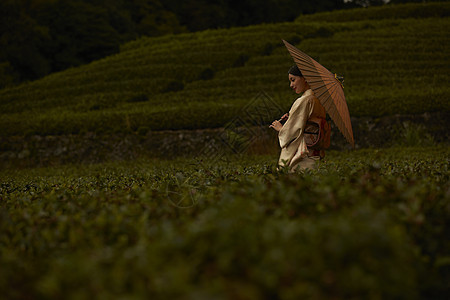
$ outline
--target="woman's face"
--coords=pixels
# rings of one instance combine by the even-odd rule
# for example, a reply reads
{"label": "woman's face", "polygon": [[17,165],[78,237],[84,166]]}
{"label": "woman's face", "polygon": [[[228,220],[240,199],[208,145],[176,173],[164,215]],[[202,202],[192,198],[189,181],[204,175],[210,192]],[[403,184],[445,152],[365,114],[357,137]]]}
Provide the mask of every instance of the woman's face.
{"label": "woman's face", "polygon": [[306,91],[308,86],[304,77],[297,76],[295,75],[289,74],[289,77],[290,87],[298,94],[303,92]]}

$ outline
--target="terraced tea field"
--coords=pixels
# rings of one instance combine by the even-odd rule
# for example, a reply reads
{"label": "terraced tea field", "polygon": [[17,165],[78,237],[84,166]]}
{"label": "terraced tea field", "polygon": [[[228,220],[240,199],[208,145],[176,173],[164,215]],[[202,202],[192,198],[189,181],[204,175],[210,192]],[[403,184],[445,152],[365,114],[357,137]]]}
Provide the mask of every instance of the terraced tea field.
{"label": "terraced tea field", "polygon": [[[286,73],[292,62],[280,39],[286,39],[337,73],[345,76],[345,91],[351,116],[372,119],[398,114],[449,113],[449,2],[401,5],[301,16],[295,22],[216,30],[136,40],[123,46],[119,54],[33,82],[0,91],[0,150],[7,154],[5,168],[0,168],[0,298],[11,299],[336,299],[446,299],[450,278],[450,194],[448,141],[434,139],[429,133],[432,127],[446,128],[447,121],[432,122],[426,114],[422,124],[399,123],[389,140],[390,147],[349,151],[329,151],[316,170],[293,175],[276,168],[277,155],[231,155],[166,159],[146,158],[80,165],[83,158],[123,151],[132,158],[134,145],[141,150],[164,139],[146,140],[155,131],[222,127],[262,91],[277,106],[287,110],[296,96],[289,92]],[[59,160],[54,160],[34,144],[47,146]],[[34,157],[43,167],[31,168]],[[382,139],[387,127],[380,121]]]}
{"label": "terraced tea field", "polygon": [[[221,127],[234,117],[237,111],[263,91],[286,110],[295,98],[288,87],[286,73],[292,62],[280,39],[286,39],[333,71],[345,77],[345,91],[351,116],[368,116],[376,117],[397,114],[417,114],[436,111],[450,111],[449,103],[450,37],[448,33],[450,3],[428,3],[355,10],[332,13],[301,17],[295,22],[216,30],[154,38],[143,38],[124,45],[120,53],[78,68],[74,68],[21,86],[0,91],[0,131],[3,136],[30,134],[61,134],[85,132],[128,132],[169,129],[187,129]],[[360,19],[359,14],[365,15],[365,19]]]}

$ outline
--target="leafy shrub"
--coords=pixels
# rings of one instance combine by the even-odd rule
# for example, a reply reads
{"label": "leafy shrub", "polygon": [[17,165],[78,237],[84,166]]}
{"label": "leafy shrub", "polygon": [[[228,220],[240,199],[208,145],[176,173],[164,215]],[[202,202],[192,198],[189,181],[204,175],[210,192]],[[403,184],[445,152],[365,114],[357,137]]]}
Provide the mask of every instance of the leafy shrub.
{"label": "leafy shrub", "polygon": [[233,67],[241,67],[245,65],[245,64],[250,58],[248,54],[239,54],[239,55],[235,61],[234,62],[232,66]]}
{"label": "leafy shrub", "polygon": [[213,78],[215,74],[214,70],[211,68],[204,68],[206,69],[202,70],[200,74],[198,79],[201,80],[208,80]]}
{"label": "leafy shrub", "polygon": [[305,38],[328,38],[333,36],[334,32],[328,28],[324,27],[320,27],[314,32],[305,35]]}
{"label": "leafy shrub", "polygon": [[180,81],[176,80],[172,80],[167,83],[166,87],[162,89],[162,93],[175,92],[176,92],[180,91],[184,89],[184,83]]}
{"label": "leafy shrub", "polygon": [[[143,118],[151,121],[144,125],[153,130],[191,128],[206,128],[212,125],[223,126],[232,119],[234,113],[262,90],[288,108],[294,96],[287,88],[285,74],[292,61],[280,39],[287,39],[333,72],[346,77],[345,92],[351,116],[377,117],[395,114],[418,114],[429,112],[450,110],[450,102],[442,100],[448,98],[448,43],[444,43],[449,20],[444,17],[448,4],[423,3],[397,6],[386,5],[378,10],[374,8],[331,13],[318,16],[304,16],[297,22],[272,24],[216,30],[154,38],[143,38],[123,45],[121,53],[78,68],[74,68],[19,86],[0,90],[0,135],[46,134],[50,132],[72,133],[88,129],[95,131],[115,131],[128,115],[133,115],[139,107]],[[398,19],[377,17],[378,12],[386,13],[392,9],[393,13],[405,9]],[[151,120],[154,115],[165,111],[167,128],[161,128],[160,123]],[[406,16],[408,8],[424,11],[424,18],[411,19]],[[189,109],[190,116],[184,111],[187,100],[197,109]],[[430,12],[441,5],[443,13],[436,16]],[[202,110],[205,114],[198,119],[198,106],[205,106]],[[217,114],[217,102],[222,103],[221,114]],[[327,16],[335,16],[335,22],[330,23]],[[362,16],[366,14],[373,17],[367,20]],[[52,129],[48,123],[60,126]],[[179,113],[183,114],[183,120],[179,120]],[[349,22],[350,16],[356,20]],[[340,20],[341,14],[347,14]]]}
{"label": "leafy shrub", "polygon": [[409,18],[437,18],[448,17],[450,14],[450,6],[448,2],[442,2],[428,3],[426,5],[413,3],[397,5],[374,6],[363,9],[353,9],[330,12],[319,13],[311,15],[302,15],[297,18],[297,21],[303,21],[305,22],[310,21],[333,22],[352,22],[366,20],[400,19]]}
{"label": "leafy shrub", "polygon": [[145,94],[139,94],[137,95],[132,97],[127,100],[127,102],[132,102],[130,103],[137,102],[145,102],[149,100],[148,96]]}
{"label": "leafy shrub", "polygon": [[266,43],[263,48],[261,52],[261,54],[265,56],[268,55],[272,54],[273,51],[276,47],[277,46],[271,43]]}
{"label": "leafy shrub", "polygon": [[150,130],[148,127],[142,126],[137,129],[137,133],[138,135],[142,135],[143,136],[147,134]]}
{"label": "leafy shrub", "polygon": [[401,127],[395,139],[399,146],[430,146],[435,144],[433,137],[431,136],[423,125],[419,124],[415,124],[408,122],[403,122]]}
{"label": "leafy shrub", "polygon": [[[330,152],[317,170],[300,174],[287,174],[274,170],[275,157],[225,157],[220,161],[175,160],[171,161],[151,160],[83,166],[79,165],[23,170],[0,170],[0,262],[2,266],[0,286],[6,298],[110,298],[114,297],[137,298],[222,297],[226,298],[267,297],[284,299],[321,298],[442,298],[446,297],[448,278],[448,229],[449,147],[426,148],[400,148],[346,152]],[[187,201],[190,205],[180,206],[178,200]]]}

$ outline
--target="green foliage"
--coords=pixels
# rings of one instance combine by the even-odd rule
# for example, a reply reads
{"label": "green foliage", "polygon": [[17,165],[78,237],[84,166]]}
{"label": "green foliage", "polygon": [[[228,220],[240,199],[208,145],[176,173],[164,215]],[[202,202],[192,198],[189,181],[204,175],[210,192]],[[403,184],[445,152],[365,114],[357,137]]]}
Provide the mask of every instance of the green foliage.
{"label": "green foliage", "polygon": [[[427,3],[410,3],[401,5],[375,6],[364,9],[356,9],[317,13],[313,15],[301,15],[296,20],[304,22],[309,21],[332,22],[345,22],[362,21],[386,19],[421,18],[435,18],[448,17],[450,14],[450,6],[448,2],[442,1],[427,1]],[[401,1],[389,1],[392,3],[399,2]],[[413,1],[405,1],[408,2],[415,2]],[[424,2],[422,1],[415,1],[418,2]]]}
{"label": "green foliage", "polygon": [[397,145],[409,147],[414,146],[430,146],[435,144],[433,137],[429,134],[425,126],[421,125],[412,124],[408,122],[403,122],[401,127],[395,138]]}
{"label": "green foliage", "polygon": [[[45,45],[50,42],[50,36],[47,27],[41,25],[36,20],[32,18],[23,10],[19,1],[4,0],[0,4],[0,65],[2,65],[2,69],[6,66],[7,70],[1,70],[0,84],[0,88],[26,80],[36,79],[45,75],[50,71],[50,65],[44,52]],[[13,76],[5,78],[2,73],[6,71]]]}
{"label": "green foliage", "polygon": [[226,157],[223,161],[153,160],[109,164],[23,170],[4,170],[0,172],[0,261],[1,267],[0,286],[6,298],[200,298],[216,298],[343,299],[356,298],[435,299],[445,297],[450,276],[448,272],[449,234],[449,148],[397,148],[348,152],[330,152],[317,170],[300,174],[287,174],[274,170],[274,157]]}
{"label": "green foliage", "polygon": [[129,100],[128,98],[127,102],[144,102],[149,100],[147,95],[143,94],[138,94],[140,95],[132,96]]}
{"label": "green foliage", "polygon": [[[158,0],[148,1],[135,0],[131,1],[116,0],[112,1],[98,0],[94,1],[78,0],[5,0],[0,3],[0,63],[9,63],[18,77],[13,83],[40,78],[50,73],[81,65],[117,52],[121,43],[132,40],[140,36],[157,36],[185,31],[174,14],[164,9]],[[10,79],[3,80],[0,76],[0,88],[11,85]]]}
{"label": "green foliage", "polygon": [[199,75],[198,79],[201,80],[208,80],[213,78],[215,73],[213,69],[208,67],[209,68],[205,68]]}
{"label": "green foliage", "polygon": [[18,73],[14,71],[14,69],[9,62],[1,62],[0,65],[0,89],[6,87],[15,85],[19,80],[19,74],[16,74]]}
{"label": "green foliage", "polygon": [[247,26],[253,24],[269,23],[287,21],[291,21],[300,14],[310,14],[322,11],[329,11],[356,6],[346,3],[342,0],[302,0],[301,2],[294,0],[266,0],[216,1],[194,0],[185,1],[181,2],[172,0],[161,0],[161,3],[179,17],[180,23],[184,25],[191,31],[195,31],[204,30],[210,28],[223,28]]}
{"label": "green foliage", "polygon": [[[296,96],[290,92],[285,75],[292,62],[280,39],[286,39],[336,73],[345,77],[345,93],[351,115],[357,117],[366,116],[377,117],[396,114],[417,114],[436,111],[450,111],[448,99],[449,61],[448,56],[450,43],[446,43],[449,19],[443,15],[435,18],[436,3],[404,6],[411,9],[419,7],[424,17],[415,19],[403,14],[397,19],[381,19],[376,16],[382,12],[397,10],[396,6],[387,6],[377,9],[351,11],[353,15],[374,13],[373,20],[329,22],[325,19],[262,25],[138,39],[121,47],[121,53],[26,84],[0,91],[0,135],[72,133],[81,131],[110,132],[123,129],[124,120],[129,116],[134,120],[136,129],[144,126],[152,130],[218,127],[228,123],[239,109],[249,103],[259,92],[264,91],[284,109],[288,109]],[[162,113],[166,116],[162,123],[158,116]],[[148,99],[148,101],[132,101],[132,99]],[[448,4],[442,4],[444,12]]]}
{"label": "green foliage", "polygon": [[[191,0],[182,2],[170,0],[3,0],[0,4],[0,63],[9,63],[18,77],[14,84],[43,77],[48,74],[92,61],[117,52],[120,44],[143,36],[158,36],[182,32],[204,30],[210,28],[224,28],[274,22],[291,21],[301,13],[310,13],[348,7],[342,0],[337,1],[325,0],[304,0],[301,4],[295,0],[263,0],[219,1]],[[5,81],[0,81],[0,88],[11,85],[7,77]]]}
{"label": "green foliage", "polygon": [[119,33],[108,23],[108,16],[106,10],[81,1],[60,0],[50,8],[49,8],[38,17],[40,21],[48,26],[52,40],[52,46],[55,57],[52,61],[54,71],[63,70],[69,67],[76,66],[116,53],[119,49],[119,45],[122,40]]}

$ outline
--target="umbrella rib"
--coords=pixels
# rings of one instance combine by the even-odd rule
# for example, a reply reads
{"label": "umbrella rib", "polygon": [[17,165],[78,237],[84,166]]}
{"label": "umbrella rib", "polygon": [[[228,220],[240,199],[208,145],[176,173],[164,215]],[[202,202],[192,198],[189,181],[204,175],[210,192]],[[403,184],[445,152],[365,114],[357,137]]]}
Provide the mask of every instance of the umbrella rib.
{"label": "umbrella rib", "polygon": [[310,61],[307,57],[302,56],[296,53],[291,53],[294,59],[296,59],[309,64],[312,65],[314,65],[314,63]]}
{"label": "umbrella rib", "polygon": [[330,87],[330,94],[333,99],[336,99],[335,104],[339,112],[344,113],[342,112],[346,113],[345,112],[343,105],[346,102],[342,101],[342,100],[339,95],[339,87],[338,85],[334,85]]}
{"label": "umbrella rib", "polygon": [[302,69],[302,72],[309,72],[316,73],[316,69],[313,65],[309,65],[307,66],[303,65],[301,69]]}
{"label": "umbrella rib", "polygon": [[321,87],[314,90],[316,98],[317,98],[321,99],[320,98],[327,93],[328,93],[328,89],[327,91],[326,87]]}
{"label": "umbrella rib", "polygon": [[327,112],[330,109],[333,104],[333,102],[330,96],[327,96],[327,97],[323,99],[320,101],[322,105],[326,108],[327,108]]}
{"label": "umbrella rib", "polygon": [[[337,98],[335,98],[338,94],[338,87],[335,85],[331,85],[329,88],[330,95],[335,99]],[[340,100],[339,102],[341,102]]]}

